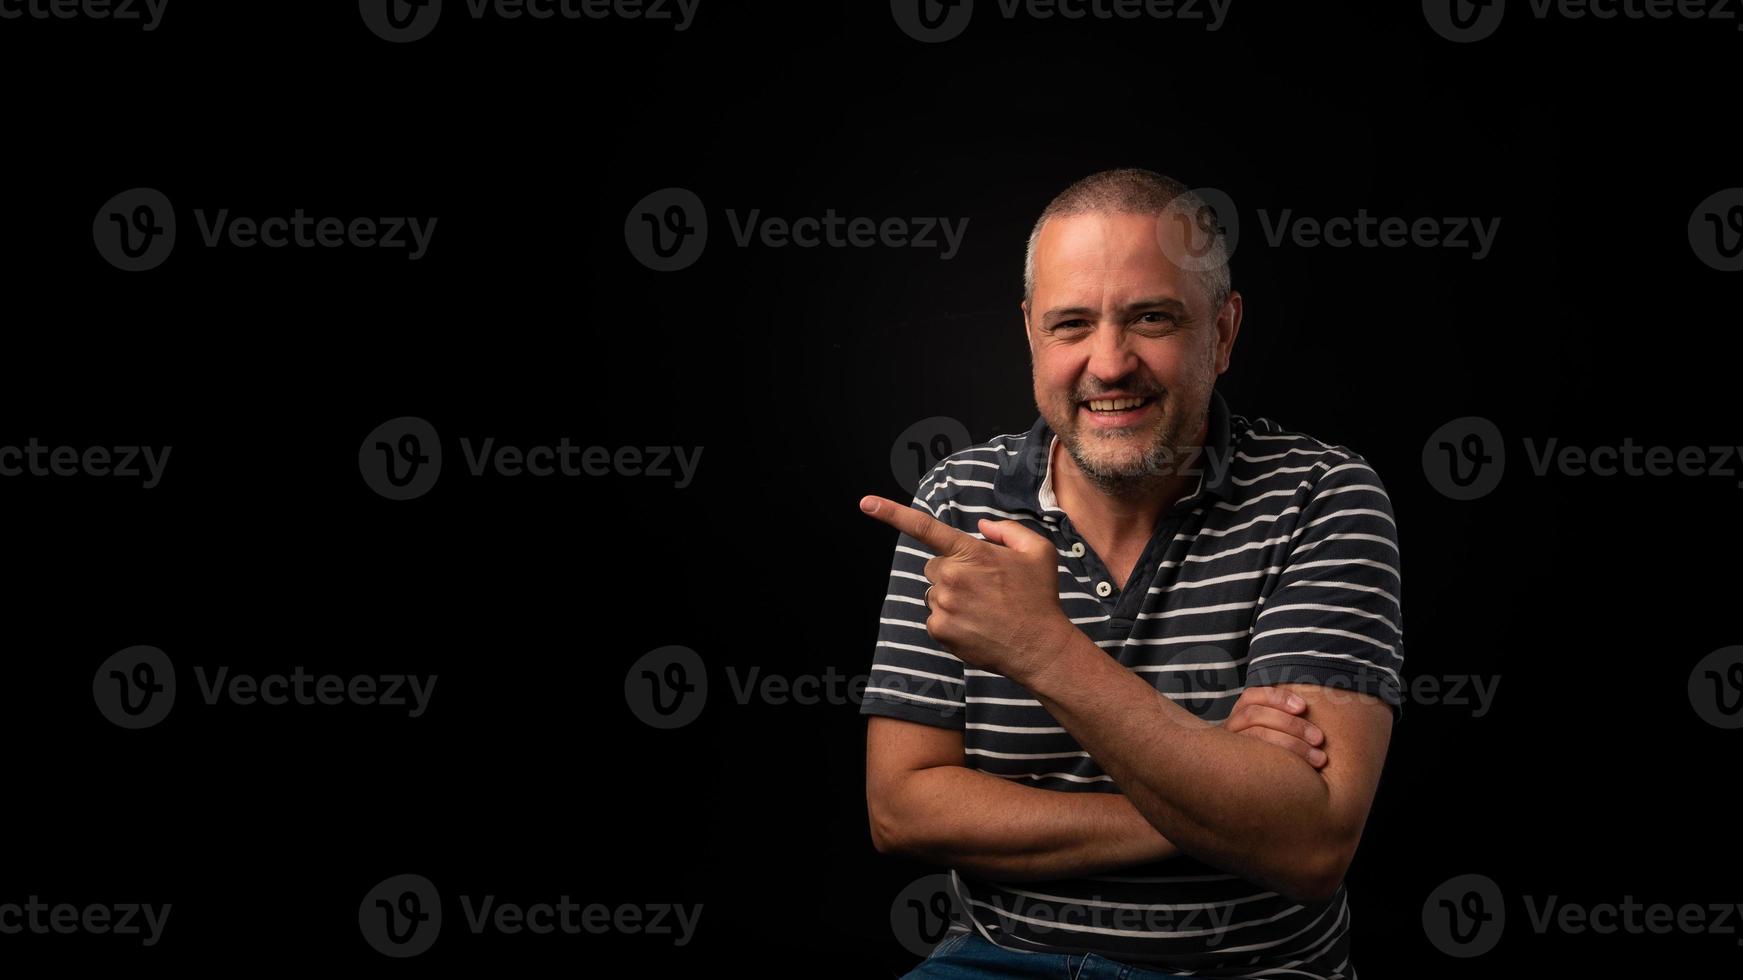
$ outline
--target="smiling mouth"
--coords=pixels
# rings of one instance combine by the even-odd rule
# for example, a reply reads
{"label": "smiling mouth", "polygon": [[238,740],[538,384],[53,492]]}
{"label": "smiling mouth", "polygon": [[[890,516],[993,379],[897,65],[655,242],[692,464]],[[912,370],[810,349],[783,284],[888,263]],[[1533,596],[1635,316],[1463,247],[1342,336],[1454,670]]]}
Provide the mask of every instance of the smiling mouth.
{"label": "smiling mouth", "polygon": [[1097,414],[1116,415],[1147,406],[1155,399],[1151,397],[1129,397],[1125,398],[1101,399],[1092,399],[1082,403],[1088,410]]}
{"label": "smiling mouth", "polygon": [[1087,400],[1079,403],[1079,408],[1090,420],[1088,424],[1098,429],[1121,430],[1137,425],[1143,420],[1157,400],[1154,396],[1140,397],[1125,397]]}

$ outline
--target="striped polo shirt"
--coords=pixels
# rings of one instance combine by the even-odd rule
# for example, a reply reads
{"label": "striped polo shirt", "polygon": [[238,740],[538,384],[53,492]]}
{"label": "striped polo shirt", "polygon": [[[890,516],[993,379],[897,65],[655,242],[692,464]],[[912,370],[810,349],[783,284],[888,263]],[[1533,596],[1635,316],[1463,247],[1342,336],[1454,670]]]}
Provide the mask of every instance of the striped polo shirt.
{"label": "striped polo shirt", "polygon": [[[1377,474],[1358,454],[1264,420],[1234,416],[1214,390],[1196,487],[1165,512],[1123,590],[1059,507],[1052,488],[1051,459],[1056,436],[1040,417],[1027,432],[1001,435],[946,457],[921,480],[911,505],[976,538],[979,518],[1016,520],[1053,540],[1058,553],[1059,599],[1064,613],[1094,642],[1177,704],[1209,722],[1224,721],[1247,684],[1318,683],[1373,694],[1402,716],[1400,561],[1391,503]],[[1184,855],[1108,873],[1043,881],[996,882],[951,870],[958,901],[987,940],[1014,950],[1095,953],[1113,960],[1211,977],[1277,976],[1354,979],[1345,885],[1324,903],[1302,904]],[[924,563],[934,555],[916,539],[902,533],[897,541],[862,711],[963,731],[967,766],[1033,787],[1064,792],[1119,792],[1111,779],[1026,689],[998,674],[968,667],[936,643],[926,630]]]}

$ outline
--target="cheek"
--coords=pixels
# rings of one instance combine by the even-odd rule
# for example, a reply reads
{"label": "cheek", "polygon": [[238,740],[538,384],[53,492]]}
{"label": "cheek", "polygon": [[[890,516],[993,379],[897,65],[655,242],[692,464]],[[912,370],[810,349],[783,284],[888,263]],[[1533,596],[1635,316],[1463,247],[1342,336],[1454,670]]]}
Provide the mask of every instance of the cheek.
{"label": "cheek", "polygon": [[1049,359],[1044,356],[1035,362],[1034,377],[1038,396],[1069,400],[1072,392],[1076,373],[1074,368],[1060,359]]}

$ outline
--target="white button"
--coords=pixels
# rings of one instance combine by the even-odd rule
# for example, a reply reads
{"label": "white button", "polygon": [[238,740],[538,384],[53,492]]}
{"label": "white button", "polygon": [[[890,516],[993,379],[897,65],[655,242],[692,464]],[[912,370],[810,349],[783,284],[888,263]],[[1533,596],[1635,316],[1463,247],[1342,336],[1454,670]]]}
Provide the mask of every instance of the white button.
{"label": "white button", "polygon": [[1069,554],[1074,557],[1082,557],[1086,550],[1083,542],[1079,541],[1074,543],[1070,549]]}
{"label": "white button", "polygon": [[1096,583],[1096,591],[1098,595],[1105,598],[1110,595],[1113,590],[1111,584],[1105,581]]}

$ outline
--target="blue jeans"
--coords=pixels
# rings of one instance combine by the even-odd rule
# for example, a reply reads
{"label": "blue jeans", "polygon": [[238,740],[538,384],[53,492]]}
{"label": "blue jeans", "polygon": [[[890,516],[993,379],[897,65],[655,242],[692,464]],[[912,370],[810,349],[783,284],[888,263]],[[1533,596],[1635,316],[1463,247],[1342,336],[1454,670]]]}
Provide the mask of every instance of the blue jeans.
{"label": "blue jeans", "polygon": [[1047,980],[1156,980],[1186,975],[1144,969],[1111,960],[1096,954],[1063,954],[1010,950],[989,942],[976,932],[952,932],[936,946],[930,956],[905,975],[903,980],[956,980],[1040,978]]}

